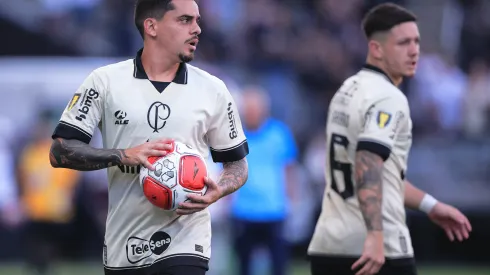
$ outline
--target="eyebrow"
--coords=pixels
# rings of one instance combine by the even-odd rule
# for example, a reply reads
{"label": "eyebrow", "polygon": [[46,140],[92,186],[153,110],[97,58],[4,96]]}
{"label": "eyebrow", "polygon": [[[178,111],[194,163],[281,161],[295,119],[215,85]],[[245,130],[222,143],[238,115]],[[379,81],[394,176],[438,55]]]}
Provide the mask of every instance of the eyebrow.
{"label": "eyebrow", "polygon": [[197,18],[195,19],[199,22],[201,20],[201,16],[199,15],[195,16],[187,14],[182,14],[184,15],[181,15],[177,18],[181,18],[192,19]]}

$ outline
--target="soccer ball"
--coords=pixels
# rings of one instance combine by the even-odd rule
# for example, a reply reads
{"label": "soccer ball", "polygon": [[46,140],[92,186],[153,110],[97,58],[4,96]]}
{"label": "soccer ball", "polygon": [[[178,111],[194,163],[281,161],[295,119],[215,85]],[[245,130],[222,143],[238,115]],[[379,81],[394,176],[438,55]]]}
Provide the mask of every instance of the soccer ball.
{"label": "soccer ball", "polygon": [[204,182],[204,178],[208,176],[206,163],[197,150],[181,142],[175,141],[171,143],[172,148],[164,157],[149,157],[148,160],[154,166],[155,170],[150,170],[142,166],[140,172],[140,181],[145,197],[154,205],[168,211],[173,211],[177,209],[180,203],[185,202],[188,194],[192,193],[202,195],[206,193],[207,187]]}

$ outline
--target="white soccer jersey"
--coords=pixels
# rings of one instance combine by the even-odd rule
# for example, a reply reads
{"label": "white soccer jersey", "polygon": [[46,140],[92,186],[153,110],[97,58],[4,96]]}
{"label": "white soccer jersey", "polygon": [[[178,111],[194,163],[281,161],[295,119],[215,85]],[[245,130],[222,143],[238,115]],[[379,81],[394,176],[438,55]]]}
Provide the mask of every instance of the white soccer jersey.
{"label": "white soccer jersey", "polygon": [[[141,49],[136,58],[97,69],[91,73],[75,94],[66,108],[54,133],[52,138],[78,139],[88,143],[96,127],[100,128],[103,140],[103,147],[109,149],[123,149],[133,147],[148,141],[161,138],[171,138],[197,148],[206,159],[211,153],[214,162],[227,162],[240,160],[248,154],[248,147],[236,106],[224,83],[219,79],[193,66],[182,63],[174,80],[165,88],[159,87],[162,83],[153,84],[148,78],[141,63]],[[206,267],[210,256],[211,230],[209,212],[205,210],[194,214],[180,217],[173,213],[165,212],[151,204],[145,197],[138,180],[140,167],[113,166],[107,169],[109,182],[109,207],[106,227],[104,251],[103,255],[106,274],[145,274],[154,270],[160,270],[170,265],[196,265]]]}
{"label": "white soccer jersey", "polygon": [[367,64],[360,72],[346,80],[334,96],[329,107],[326,131],[327,136],[326,185],[321,212],[308,251],[308,255],[323,256],[352,256],[357,257],[361,255],[367,232],[363,217],[359,207],[354,174],[355,156],[357,150],[367,150],[380,155],[384,159],[382,213],[383,219],[385,254],[386,258],[412,258],[413,252],[409,232],[405,222],[404,193],[404,175],[407,167],[407,159],[412,140],[411,132],[412,126],[408,102],[405,96],[380,69]]}

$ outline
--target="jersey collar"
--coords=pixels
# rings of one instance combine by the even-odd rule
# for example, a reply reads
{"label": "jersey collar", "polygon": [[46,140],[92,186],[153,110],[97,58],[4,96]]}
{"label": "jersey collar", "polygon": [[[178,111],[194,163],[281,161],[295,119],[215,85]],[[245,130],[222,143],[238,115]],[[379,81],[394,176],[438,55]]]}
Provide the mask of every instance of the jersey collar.
{"label": "jersey collar", "polygon": [[[134,70],[133,75],[135,78],[142,79],[148,79],[148,77],[146,73],[142,64],[141,57],[143,50],[144,49],[140,49],[137,53],[136,57],[133,60],[134,66]],[[187,75],[188,75],[186,63],[185,62],[181,62],[176,74],[175,78],[171,81],[178,84],[187,84]]]}
{"label": "jersey collar", "polygon": [[370,64],[365,64],[363,67],[364,70],[367,70],[375,73],[380,74],[385,77],[388,81],[394,85],[393,81],[391,79],[388,75],[388,74],[378,67]]}

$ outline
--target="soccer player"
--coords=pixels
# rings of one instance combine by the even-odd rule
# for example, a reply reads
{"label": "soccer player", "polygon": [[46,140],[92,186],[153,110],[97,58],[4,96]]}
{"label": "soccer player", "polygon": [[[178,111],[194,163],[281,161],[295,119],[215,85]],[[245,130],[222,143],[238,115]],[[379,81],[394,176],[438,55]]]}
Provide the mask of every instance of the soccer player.
{"label": "soccer player", "polygon": [[[137,0],[135,10],[135,23],[144,40],[144,47],[137,54],[135,58],[96,69],[86,79],[66,107],[54,132],[50,158],[52,166],[83,170],[93,170],[107,168],[109,183],[109,205],[103,253],[105,274],[132,274],[171,275],[204,274],[208,268],[211,237],[210,218],[207,206],[240,188],[247,179],[248,171],[246,158],[248,147],[235,103],[222,80],[186,63],[193,59],[201,30],[199,26],[200,16],[198,6],[194,0]],[[189,201],[181,204],[176,212],[166,212],[152,205],[144,196],[138,180],[141,165],[153,170],[148,160],[148,156],[164,156],[171,140],[181,141],[197,149],[205,157],[212,156],[213,161],[223,163],[223,171],[216,183],[206,178],[208,190],[204,196],[188,195]],[[103,149],[92,148],[89,144],[95,127],[100,128],[103,139]]]}
{"label": "soccer player", "polygon": [[407,99],[398,88],[404,77],[414,76],[419,55],[419,33],[415,16],[409,11],[394,4],[382,4],[369,11],[363,21],[363,28],[368,41],[368,53],[366,65],[355,75],[347,79],[333,97],[329,107],[326,131],[327,136],[326,187],[322,208],[308,251],[311,262],[312,275],[334,274],[339,275],[395,274],[400,275],[416,274],[410,236],[405,220],[405,207],[425,211],[431,219],[445,230],[452,242],[455,237],[460,241],[469,237],[471,226],[466,217],[453,207],[438,201],[415,187],[405,179],[407,160],[412,141],[410,112]]}

